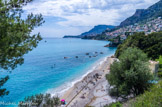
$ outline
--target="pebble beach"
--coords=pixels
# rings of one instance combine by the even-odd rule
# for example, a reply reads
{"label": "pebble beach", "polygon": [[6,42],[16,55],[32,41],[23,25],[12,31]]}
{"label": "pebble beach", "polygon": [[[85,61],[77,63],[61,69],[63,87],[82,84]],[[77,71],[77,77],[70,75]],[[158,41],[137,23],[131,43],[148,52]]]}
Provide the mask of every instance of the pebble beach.
{"label": "pebble beach", "polygon": [[109,85],[105,77],[109,72],[110,70],[110,66],[113,62],[115,59],[110,57],[106,57],[103,62],[98,65],[93,71],[86,76],[80,81],[76,83],[73,87],[66,91],[62,97],[61,98],[61,99],[65,99],[66,103],[65,107],[80,107],[91,106],[100,107],[107,104],[111,104],[110,103],[115,101],[115,99],[111,98],[108,94],[108,89]]}

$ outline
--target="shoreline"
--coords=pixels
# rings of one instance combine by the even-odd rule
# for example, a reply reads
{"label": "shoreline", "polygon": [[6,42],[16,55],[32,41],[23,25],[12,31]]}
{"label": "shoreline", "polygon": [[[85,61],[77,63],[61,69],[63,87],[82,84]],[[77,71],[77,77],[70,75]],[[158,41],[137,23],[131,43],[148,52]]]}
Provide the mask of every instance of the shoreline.
{"label": "shoreline", "polygon": [[52,89],[47,90],[45,93],[49,93],[53,96],[56,96],[61,97],[69,90],[73,87],[76,86],[74,85],[81,81],[88,75],[92,72],[98,67],[105,62],[107,58],[112,56],[113,55],[115,54],[110,54],[112,55],[109,55],[99,59],[93,64],[88,68],[84,71],[88,71],[84,73],[86,74],[84,74],[81,76],[77,78],[79,79],[75,78],[75,79],[63,84],[64,85],[59,86],[58,88]]}
{"label": "shoreline", "polygon": [[[83,75],[81,79],[80,79],[75,83],[74,84],[71,88],[69,88],[65,91],[61,97],[61,99],[65,99],[65,100],[67,103],[66,107],[73,106],[75,106],[80,107],[80,105],[82,105],[81,107],[86,106],[87,104],[89,105],[93,105],[95,103],[95,99],[97,99],[96,95],[95,95],[96,93],[94,92],[96,88],[97,87],[100,85],[102,85],[102,87],[107,88],[108,83],[105,77],[105,75],[109,73],[110,65],[111,64],[113,63],[114,59],[109,56],[107,56],[103,58],[99,63],[95,63],[96,66],[92,67],[95,69],[93,69],[89,72],[88,72],[84,75]],[[110,100],[109,103],[113,102],[115,100],[109,97],[111,96],[108,96]],[[107,93],[106,89],[101,89],[104,90],[104,93],[101,92],[100,94],[106,94]],[[102,83],[103,84],[105,85],[103,87]],[[106,104],[109,102],[105,102]],[[101,100],[98,101],[102,101],[102,98]]]}

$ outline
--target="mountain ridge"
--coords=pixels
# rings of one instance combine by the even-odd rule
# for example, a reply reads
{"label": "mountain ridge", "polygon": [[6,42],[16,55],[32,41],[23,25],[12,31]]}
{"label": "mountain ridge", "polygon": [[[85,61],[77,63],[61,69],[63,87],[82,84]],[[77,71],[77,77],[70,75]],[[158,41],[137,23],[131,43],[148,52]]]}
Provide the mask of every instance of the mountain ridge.
{"label": "mountain ridge", "polygon": [[150,19],[157,18],[158,17],[162,17],[162,0],[160,0],[160,1],[154,4],[146,9],[137,9],[135,13],[135,14],[130,17],[129,17],[122,22],[120,23],[119,27],[122,27],[130,25],[141,22],[144,22]]}
{"label": "mountain ridge", "polygon": [[85,32],[78,36],[81,36],[79,37],[90,36],[97,36],[95,35],[100,34],[104,31],[108,29],[112,29],[116,26],[108,25],[98,25],[96,26],[95,26],[90,30],[87,32]]}
{"label": "mountain ridge", "polygon": [[110,30],[116,27],[112,25],[97,25],[95,26],[91,29],[90,30],[79,35],[74,36],[72,35],[66,35],[62,38],[83,38],[85,36],[96,36],[97,34],[101,34],[102,32],[106,30]]}

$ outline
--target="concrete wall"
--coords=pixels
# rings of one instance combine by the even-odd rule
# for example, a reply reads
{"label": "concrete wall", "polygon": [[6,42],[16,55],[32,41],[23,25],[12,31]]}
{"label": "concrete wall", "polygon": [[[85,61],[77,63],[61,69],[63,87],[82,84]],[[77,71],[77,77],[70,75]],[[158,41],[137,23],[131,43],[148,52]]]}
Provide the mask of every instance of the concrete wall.
{"label": "concrete wall", "polygon": [[150,65],[149,67],[150,67],[152,73],[154,73],[158,72],[159,64],[158,60],[156,63],[156,61],[152,61],[151,60],[149,61]]}

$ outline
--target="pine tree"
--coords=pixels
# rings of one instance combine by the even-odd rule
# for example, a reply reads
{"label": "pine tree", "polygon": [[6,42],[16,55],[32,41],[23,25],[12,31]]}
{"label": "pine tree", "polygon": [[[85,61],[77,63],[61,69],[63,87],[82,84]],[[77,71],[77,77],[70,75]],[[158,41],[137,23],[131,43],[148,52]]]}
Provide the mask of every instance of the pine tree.
{"label": "pine tree", "polygon": [[[22,18],[23,11],[22,8],[24,6],[33,1],[31,0],[0,0],[0,70],[12,72],[11,71],[14,69],[19,65],[23,64],[24,60],[23,55],[28,53],[30,51],[37,46],[38,43],[41,39],[40,33],[32,35],[31,34],[35,27],[41,26],[44,22],[43,18],[41,14],[37,15],[32,14],[32,13],[28,15],[26,19]],[[4,78],[0,78],[0,95],[1,97],[8,94],[9,92],[5,90],[7,89],[2,89],[2,87],[6,81],[10,78],[7,76]]]}

